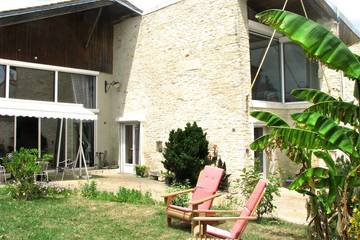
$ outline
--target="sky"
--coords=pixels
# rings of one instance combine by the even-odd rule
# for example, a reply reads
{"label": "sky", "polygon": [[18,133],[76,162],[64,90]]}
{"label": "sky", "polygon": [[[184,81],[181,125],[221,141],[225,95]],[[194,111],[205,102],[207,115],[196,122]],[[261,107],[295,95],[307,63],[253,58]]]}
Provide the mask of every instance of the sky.
{"label": "sky", "polygon": [[358,30],[360,33],[360,16],[359,12],[360,8],[360,1],[358,0],[329,0],[334,3],[346,18],[352,22],[352,23]]}
{"label": "sky", "polygon": [[[359,14],[360,6],[360,0],[328,0],[335,4],[343,14],[343,15],[347,17],[360,32],[360,12]],[[53,3],[61,1],[67,1],[65,0],[8,0],[0,0],[1,2],[0,7],[0,11],[5,10],[17,8],[24,8],[36,5],[40,5],[46,3]],[[159,6],[167,4],[168,3],[175,2],[178,0],[129,0],[137,6],[142,9],[146,12]]]}

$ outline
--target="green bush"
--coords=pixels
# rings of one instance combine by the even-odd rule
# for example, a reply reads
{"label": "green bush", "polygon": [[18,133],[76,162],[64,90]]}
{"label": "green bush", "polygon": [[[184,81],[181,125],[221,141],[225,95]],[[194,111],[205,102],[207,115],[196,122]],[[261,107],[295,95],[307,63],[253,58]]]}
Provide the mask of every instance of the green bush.
{"label": "green bush", "polygon": [[87,183],[81,188],[81,195],[86,198],[93,199],[95,199],[97,197],[98,193],[97,189],[97,185],[95,181],[91,181]]}
{"label": "green bush", "polygon": [[143,177],[147,177],[148,175],[148,167],[144,165],[136,165],[135,168],[136,175],[143,178]]}
{"label": "green bush", "polygon": [[147,192],[144,195],[141,191],[133,189],[129,189],[122,187],[121,186],[116,194],[116,197],[118,202],[130,203],[137,204],[154,204],[155,202],[152,198],[151,193]]}
{"label": "green bush", "polygon": [[114,193],[105,191],[99,191],[97,190],[97,186],[95,181],[89,181],[91,182],[85,184],[82,188],[81,191],[81,195],[86,198],[88,199],[108,201],[137,204],[155,204],[155,202],[152,198],[151,193],[147,192],[146,193],[142,193],[141,191],[133,189],[128,189],[123,187],[119,187],[118,193]]}
{"label": "green bush", "polygon": [[44,165],[48,160],[52,158],[50,155],[45,155],[41,158],[38,157],[38,149],[28,149],[22,148],[18,151],[14,152],[10,155],[4,158],[4,164],[7,171],[13,176],[14,180],[14,184],[9,187],[12,197],[19,199],[25,199],[27,200],[39,197],[42,195],[42,191],[39,189],[39,185],[37,185],[34,176],[40,173],[43,169]]}
{"label": "green bush", "polygon": [[193,124],[187,123],[185,129],[179,129],[170,131],[168,142],[165,143],[165,147],[163,155],[166,160],[162,161],[164,168],[170,172],[174,173],[175,181],[177,182],[184,183],[189,179],[191,186],[195,185],[199,174],[205,165],[211,165],[211,159],[208,159],[208,142],[206,138],[206,133],[203,132],[202,128],[197,126],[196,121]]}
{"label": "green bush", "polygon": [[[182,194],[179,194],[172,202],[173,205],[184,207],[188,207],[190,199],[190,193],[186,193]],[[170,188],[167,189],[168,194],[169,193],[185,190],[190,189],[191,187],[189,183],[173,183]]]}
{"label": "green bush", "polygon": [[[280,179],[274,176],[270,176],[267,180],[268,182],[264,196],[260,204],[256,210],[256,214],[260,220],[264,214],[271,214],[276,207],[273,202],[275,195],[280,197],[279,189],[280,183]],[[259,180],[262,178],[262,173],[257,171],[252,168],[244,169],[241,175],[241,180],[239,186],[240,190],[246,198],[249,198]]]}

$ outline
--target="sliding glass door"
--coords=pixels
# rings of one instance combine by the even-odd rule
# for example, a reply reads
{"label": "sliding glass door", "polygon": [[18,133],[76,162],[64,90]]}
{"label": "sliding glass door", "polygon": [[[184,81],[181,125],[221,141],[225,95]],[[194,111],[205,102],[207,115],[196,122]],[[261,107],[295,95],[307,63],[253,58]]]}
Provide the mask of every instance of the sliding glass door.
{"label": "sliding glass door", "polygon": [[[79,120],[63,119],[42,119],[30,117],[16,117],[0,116],[0,158],[5,156],[5,155],[21,148],[39,149],[41,155],[46,154],[50,154],[54,157],[49,166],[55,168],[57,159],[60,161],[64,161],[66,159],[75,160],[79,146],[79,132],[80,122]],[[95,136],[94,121],[83,121],[83,148],[86,161],[88,166],[94,166],[95,144]]]}

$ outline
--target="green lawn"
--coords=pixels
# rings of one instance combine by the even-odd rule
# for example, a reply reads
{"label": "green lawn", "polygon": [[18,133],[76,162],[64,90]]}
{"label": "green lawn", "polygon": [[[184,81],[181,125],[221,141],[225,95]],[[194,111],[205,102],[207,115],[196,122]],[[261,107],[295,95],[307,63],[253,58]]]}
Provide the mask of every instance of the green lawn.
{"label": "green lawn", "polygon": [[[49,199],[43,199],[31,201],[18,201],[10,199],[0,187],[0,239],[9,239],[13,240],[22,239],[35,239],[33,240],[54,239],[187,239],[191,238],[190,229],[188,225],[175,222],[173,228],[167,228],[165,224],[164,207],[159,205],[156,206],[128,204],[95,200],[88,200],[78,196],[70,196],[69,198]],[[245,235],[243,239],[306,239],[306,233],[305,227],[277,221],[268,221],[261,224],[252,223],[247,227]]]}

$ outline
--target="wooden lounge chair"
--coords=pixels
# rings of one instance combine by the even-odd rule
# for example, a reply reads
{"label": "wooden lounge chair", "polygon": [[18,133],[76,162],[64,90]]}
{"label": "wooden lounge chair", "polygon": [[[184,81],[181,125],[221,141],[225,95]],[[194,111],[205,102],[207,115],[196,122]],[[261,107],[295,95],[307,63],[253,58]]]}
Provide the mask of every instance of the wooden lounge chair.
{"label": "wooden lounge chair", "polygon": [[[208,210],[211,208],[212,202],[214,198],[221,195],[216,193],[223,174],[223,169],[218,168],[209,166],[205,166],[204,170],[200,174],[195,188],[190,189],[172,193],[165,195],[164,198],[166,205],[167,224],[171,227],[171,219],[173,218],[181,220],[186,222],[190,222],[194,216],[198,216],[199,215],[193,211],[196,210]],[[192,197],[190,203],[188,207],[182,207],[171,204],[178,194],[190,193],[188,192],[192,192]]]}
{"label": "wooden lounge chair", "polygon": [[[250,197],[247,202],[244,208],[237,210],[198,210],[197,213],[210,213],[214,214],[219,213],[239,213],[241,216],[223,217],[194,217],[192,221],[197,222],[197,227],[193,231],[194,237],[200,237],[200,239],[204,238],[207,236],[214,238],[221,239],[240,239],[240,238],[246,227],[249,220],[256,220],[256,217],[252,216],[263,197],[266,189],[267,181],[263,179],[259,181]],[[207,224],[218,222],[220,221],[235,221],[235,223],[230,231],[223,230]]]}

